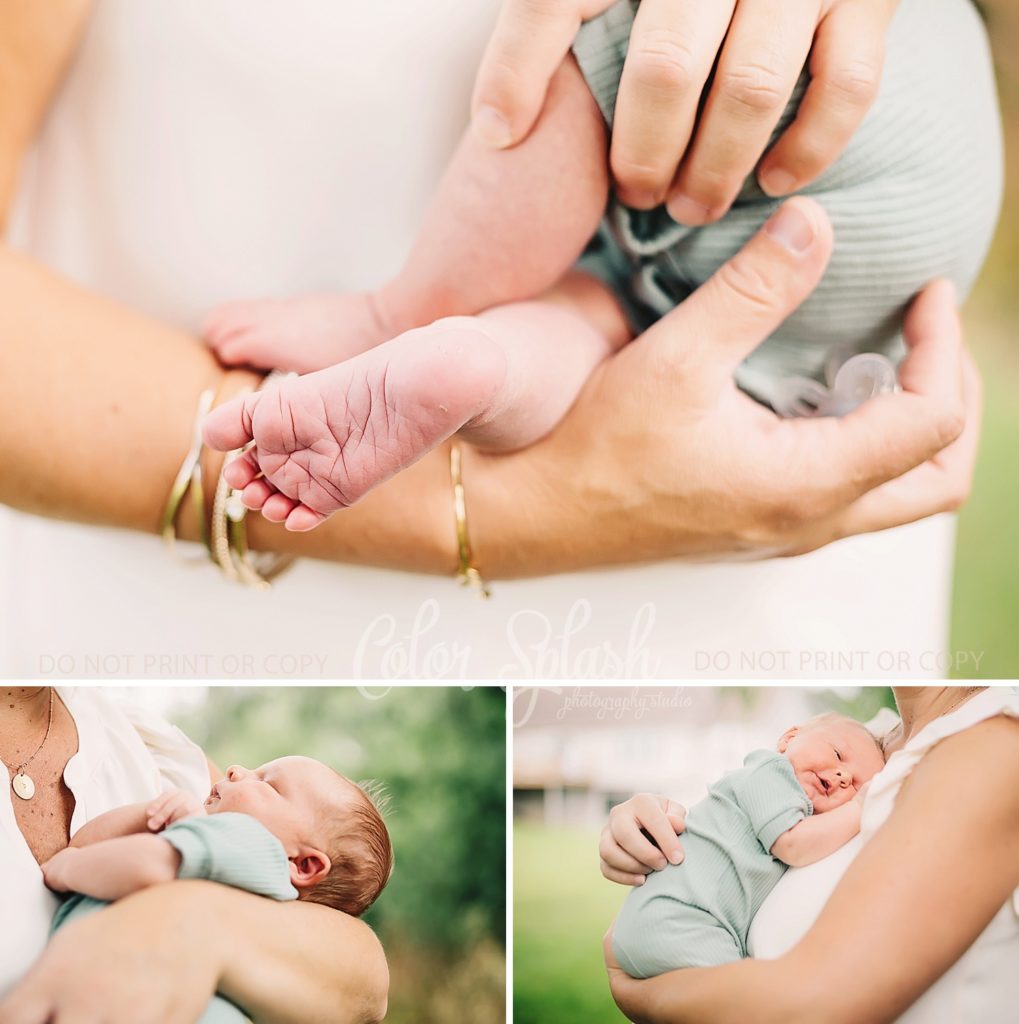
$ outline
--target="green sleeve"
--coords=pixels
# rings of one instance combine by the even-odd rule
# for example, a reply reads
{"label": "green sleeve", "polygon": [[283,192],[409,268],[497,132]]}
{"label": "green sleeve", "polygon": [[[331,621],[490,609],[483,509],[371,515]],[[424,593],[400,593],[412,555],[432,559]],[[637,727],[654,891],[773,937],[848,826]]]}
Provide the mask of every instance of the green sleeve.
{"label": "green sleeve", "polygon": [[743,776],[734,786],[738,803],[750,821],[751,827],[765,850],[769,853],[777,838],[811,814],[813,810],[811,802],[796,779],[792,766],[786,757],[774,751],[755,751],[746,758]]}
{"label": "green sleeve", "polygon": [[210,880],[278,900],[294,900],[299,895],[291,883],[289,861],[281,842],[257,820],[246,814],[225,812],[218,814],[188,818],[169,826],[161,835],[181,854],[179,878]]}

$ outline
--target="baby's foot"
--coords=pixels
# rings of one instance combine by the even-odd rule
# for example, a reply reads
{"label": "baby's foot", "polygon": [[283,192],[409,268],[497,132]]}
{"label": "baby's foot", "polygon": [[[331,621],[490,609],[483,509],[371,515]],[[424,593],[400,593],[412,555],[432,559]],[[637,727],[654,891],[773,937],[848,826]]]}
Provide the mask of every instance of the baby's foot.
{"label": "baby's foot", "polygon": [[224,365],[244,365],[306,373],[324,368],[359,354],[392,337],[371,295],[367,293],[317,294],[281,300],[266,300],[230,303],[215,310],[207,320],[203,330],[204,339]]}
{"label": "baby's foot", "polygon": [[408,466],[488,409],[504,380],[507,366],[502,348],[471,318],[450,318],[410,332],[347,361],[227,403],[210,413],[205,426],[205,442],[219,451],[233,451],[253,441],[255,446],[225,469],[227,483],[243,491],[243,504],[294,531],[310,530],[339,509],[350,506],[376,486]]}

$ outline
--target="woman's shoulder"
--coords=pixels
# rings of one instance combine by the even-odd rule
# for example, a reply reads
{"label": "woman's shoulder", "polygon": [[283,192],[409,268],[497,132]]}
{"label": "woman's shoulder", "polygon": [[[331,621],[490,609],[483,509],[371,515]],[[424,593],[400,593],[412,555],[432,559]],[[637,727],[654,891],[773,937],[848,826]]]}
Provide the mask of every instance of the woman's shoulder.
{"label": "woman's shoulder", "polygon": [[122,691],[116,693],[99,687],[58,688],[58,693],[74,720],[79,736],[79,754],[68,764],[69,785],[76,781],[85,784],[108,775],[121,776],[127,772],[136,772],[145,777],[160,790],[182,788],[204,797],[209,789],[208,763],[201,749],[151,705],[134,698]]}
{"label": "woman's shoulder", "polygon": [[929,752],[944,740],[964,732],[983,722],[1001,715],[1019,719],[1019,687],[990,687],[965,701],[956,709],[928,724],[904,746],[890,756],[884,769],[872,781],[865,802],[860,832],[869,836],[885,821],[891,812],[895,798],[906,779]]}

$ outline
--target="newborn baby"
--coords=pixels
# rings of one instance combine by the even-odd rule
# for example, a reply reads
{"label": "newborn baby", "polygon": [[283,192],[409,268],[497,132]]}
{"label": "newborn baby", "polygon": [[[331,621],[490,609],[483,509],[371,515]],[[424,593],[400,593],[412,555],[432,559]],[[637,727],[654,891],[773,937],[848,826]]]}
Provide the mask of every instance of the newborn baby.
{"label": "newborn baby", "polygon": [[[225,472],[247,506],[294,530],[310,529],[455,434],[489,451],[517,449],[538,440],[562,419],[596,364],[687,297],[743,245],[780,205],[748,178],[734,206],[717,224],[706,210],[696,226],[677,225],[662,208],[648,214],[624,208],[609,195],[607,140],[636,1],[622,0],[583,28],[552,84],[542,119],[526,141],[511,151],[492,152],[468,135],[450,165],[402,272],[373,294],[322,295],[228,305],[209,318],[205,337],[223,362],[307,373],[270,391],[228,402],[208,416],[205,437],[210,446],[227,452],[254,445]],[[901,0],[887,36],[887,59],[881,91],[873,109],[838,162],[804,191],[820,199],[835,229],[833,261],[817,289],[738,370],[737,384],[781,415],[842,415],[870,396],[894,388],[901,321],[910,299],[936,276],[948,276],[963,294],[974,280],[991,240],[1002,184],[1000,129],[986,38],[970,0]],[[806,71],[776,130],[792,122],[808,76]],[[797,198],[800,216],[821,219],[812,205]],[[785,245],[795,247],[796,230],[785,226]],[[568,273],[591,242],[578,272]]]}
{"label": "newborn baby", "polygon": [[[320,762],[296,755],[273,761],[253,770],[233,765],[202,804],[188,792],[173,789],[147,804],[131,805],[98,816],[73,835],[70,845],[42,866],[46,883],[53,891],[73,893],[59,908],[52,929],[146,887],[179,878],[208,879],[278,900],[305,899],[358,916],[373,903],[389,879],[393,856],[387,829],[374,803],[360,787]],[[243,1021],[248,1018],[224,997],[216,995],[201,1018],[202,1024]]]}
{"label": "newborn baby", "polygon": [[827,714],[785,731],[775,751],[760,750],[747,755],[744,768],[728,774],[710,788],[708,796],[689,811],[683,836],[684,861],[648,875],[644,885],[630,890],[613,928],[613,949],[619,965],[634,978],[646,978],[679,968],[713,966],[747,957],[746,938],[754,915],[787,868],[816,862],[838,849],[859,832],[862,788],[885,764],[879,743],[861,724],[840,715]]}

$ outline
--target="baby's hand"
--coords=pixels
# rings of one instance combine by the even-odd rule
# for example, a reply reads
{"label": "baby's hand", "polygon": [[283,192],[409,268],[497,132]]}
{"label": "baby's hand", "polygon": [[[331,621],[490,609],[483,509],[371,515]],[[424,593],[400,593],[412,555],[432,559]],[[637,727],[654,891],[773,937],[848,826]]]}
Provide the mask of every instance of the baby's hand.
{"label": "baby's hand", "polygon": [[190,792],[180,789],[174,789],[159,796],[147,809],[147,827],[152,832],[158,832],[171,824],[190,817],[205,814],[204,805]]}
{"label": "baby's hand", "polygon": [[68,847],[53,856],[41,866],[45,883],[50,890],[60,893],[73,891],[75,887],[71,878],[71,873],[74,859],[82,851],[73,847]]}

